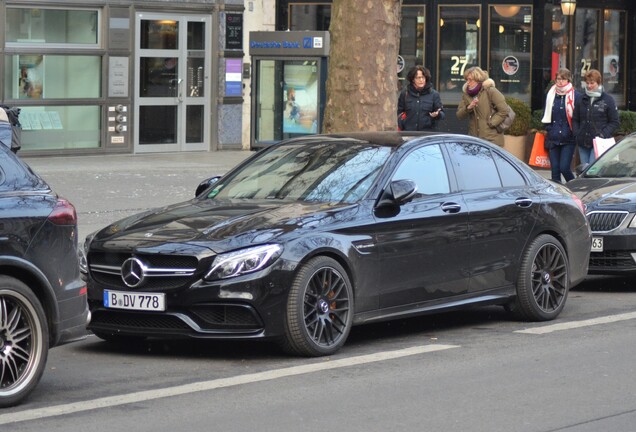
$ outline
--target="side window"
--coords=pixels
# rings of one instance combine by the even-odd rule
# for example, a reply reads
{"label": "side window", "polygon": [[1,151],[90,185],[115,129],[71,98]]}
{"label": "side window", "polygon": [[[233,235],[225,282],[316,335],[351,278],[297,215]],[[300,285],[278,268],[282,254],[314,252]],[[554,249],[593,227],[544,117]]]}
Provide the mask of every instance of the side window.
{"label": "side window", "polygon": [[500,177],[504,187],[516,187],[525,186],[526,182],[524,178],[521,174],[512,164],[497,153],[493,152],[496,165],[499,171]]}
{"label": "side window", "polygon": [[451,151],[453,162],[458,178],[460,178],[462,190],[472,190],[496,188],[501,188],[501,183],[497,169],[490,150],[486,147],[478,144],[470,143],[452,143],[448,146]]}
{"label": "side window", "polygon": [[408,154],[400,164],[393,176],[392,180],[410,179],[416,183],[418,194],[429,195],[449,193],[450,189],[447,171],[442,152],[438,145],[429,145],[417,149]]}

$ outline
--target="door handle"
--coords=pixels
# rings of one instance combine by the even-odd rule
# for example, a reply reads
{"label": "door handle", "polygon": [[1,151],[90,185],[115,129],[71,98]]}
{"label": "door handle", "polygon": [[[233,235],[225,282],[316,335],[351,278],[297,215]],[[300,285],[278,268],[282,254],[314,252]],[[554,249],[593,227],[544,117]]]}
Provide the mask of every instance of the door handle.
{"label": "door handle", "polygon": [[443,203],[441,206],[442,211],[449,213],[458,213],[461,209],[461,205],[458,204],[453,202],[446,202],[448,203]]}
{"label": "door handle", "polygon": [[531,206],[533,202],[532,199],[528,198],[518,198],[515,200],[515,204],[520,207],[526,208]]}

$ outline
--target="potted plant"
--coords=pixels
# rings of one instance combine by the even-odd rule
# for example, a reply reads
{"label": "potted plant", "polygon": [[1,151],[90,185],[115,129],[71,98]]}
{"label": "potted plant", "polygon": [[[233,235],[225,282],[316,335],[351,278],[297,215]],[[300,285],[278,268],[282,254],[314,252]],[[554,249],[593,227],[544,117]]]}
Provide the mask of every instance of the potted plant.
{"label": "potted plant", "polygon": [[530,106],[525,102],[519,99],[511,97],[507,97],[506,102],[514,111],[516,115],[514,120],[510,128],[504,132],[504,148],[519,159],[527,162],[526,156],[528,144],[528,136],[531,129],[532,115]]}

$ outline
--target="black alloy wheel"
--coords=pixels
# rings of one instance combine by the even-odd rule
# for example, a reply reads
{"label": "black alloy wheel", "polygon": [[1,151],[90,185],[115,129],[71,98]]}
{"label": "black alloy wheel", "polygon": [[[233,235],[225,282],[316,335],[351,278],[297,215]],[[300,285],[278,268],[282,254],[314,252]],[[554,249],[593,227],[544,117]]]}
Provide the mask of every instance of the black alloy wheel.
{"label": "black alloy wheel", "polygon": [[309,356],[321,356],[330,355],[338,351],[346,341],[352,326],[353,312],[353,290],[346,272],[338,262],[328,257],[316,257],[304,264],[298,273],[291,287],[287,304],[286,323],[286,332],[281,344],[285,350],[294,354]]}
{"label": "black alloy wheel", "polygon": [[522,319],[530,321],[544,321],[551,320],[557,317],[564,307],[569,291],[569,265],[566,254],[560,242],[552,236],[544,234],[537,237],[524,252],[517,283],[517,297],[511,309]]}
{"label": "black alloy wheel", "polygon": [[6,407],[15,405],[21,401],[35,388],[43,373],[47,359],[49,342],[48,335],[48,327],[44,311],[38,299],[25,284],[13,278],[5,276],[0,276],[0,407]]}

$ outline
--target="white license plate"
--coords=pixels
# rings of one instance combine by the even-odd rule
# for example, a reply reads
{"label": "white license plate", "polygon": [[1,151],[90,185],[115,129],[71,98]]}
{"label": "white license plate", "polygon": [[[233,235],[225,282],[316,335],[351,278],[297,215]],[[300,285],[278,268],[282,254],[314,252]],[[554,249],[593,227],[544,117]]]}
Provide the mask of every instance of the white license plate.
{"label": "white license plate", "polygon": [[603,237],[593,237],[592,239],[591,252],[603,252]]}
{"label": "white license plate", "polygon": [[148,311],[165,311],[165,294],[161,293],[135,293],[104,290],[103,298],[104,302],[104,307],[109,308]]}

